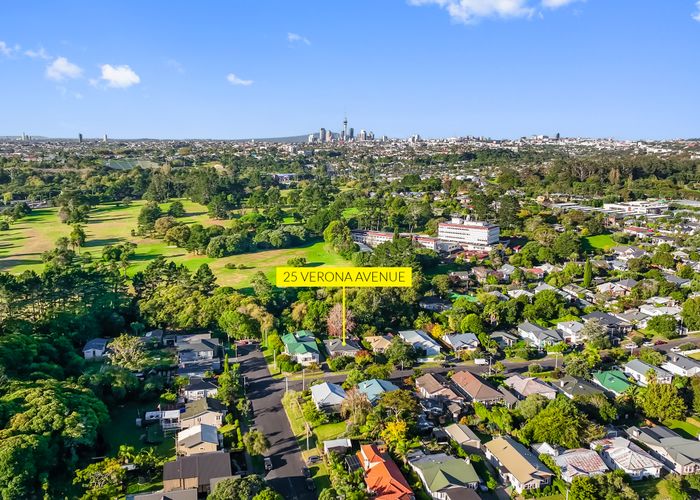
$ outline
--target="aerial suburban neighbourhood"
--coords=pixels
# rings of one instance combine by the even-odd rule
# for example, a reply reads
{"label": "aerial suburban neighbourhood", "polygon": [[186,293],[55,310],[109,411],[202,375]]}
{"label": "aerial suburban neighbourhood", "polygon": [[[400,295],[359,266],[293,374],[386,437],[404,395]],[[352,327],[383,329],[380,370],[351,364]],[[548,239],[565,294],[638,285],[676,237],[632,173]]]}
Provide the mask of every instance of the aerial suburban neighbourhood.
{"label": "aerial suburban neighbourhood", "polygon": [[0,350],[0,500],[80,499],[91,500],[700,500],[700,132],[699,68],[700,1],[658,2],[583,0],[398,0],[346,2],[43,2],[9,2],[0,13]]}

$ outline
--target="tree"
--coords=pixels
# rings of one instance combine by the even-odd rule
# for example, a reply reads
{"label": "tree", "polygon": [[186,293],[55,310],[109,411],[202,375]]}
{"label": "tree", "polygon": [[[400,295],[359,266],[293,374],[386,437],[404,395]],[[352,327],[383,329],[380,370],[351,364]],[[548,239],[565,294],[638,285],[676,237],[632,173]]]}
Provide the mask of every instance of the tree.
{"label": "tree", "polygon": [[216,277],[206,263],[202,263],[192,277],[191,280],[193,287],[204,294],[210,294],[216,287]]}
{"label": "tree", "polygon": [[182,202],[178,200],[172,202],[168,210],[168,215],[176,218],[185,217],[186,213]]}
{"label": "tree", "polygon": [[346,399],[342,402],[340,410],[341,416],[346,419],[350,419],[353,425],[364,425],[367,416],[372,409],[372,406],[365,394],[356,389],[351,389],[346,392]]}
{"label": "tree", "polygon": [[639,359],[645,362],[654,366],[659,366],[664,363],[665,357],[662,353],[652,348],[642,348],[639,352]]}
{"label": "tree", "polygon": [[138,228],[139,232],[143,234],[152,232],[154,229],[155,223],[162,215],[162,211],[156,201],[149,201],[142,207],[137,220]]}
{"label": "tree", "polygon": [[408,367],[410,368],[417,357],[415,350],[412,346],[404,341],[401,337],[397,335],[391,340],[390,344],[386,349],[384,353],[388,360],[390,362],[396,367]]}
{"label": "tree", "polygon": [[518,402],[516,408],[523,418],[527,421],[533,418],[548,405],[549,401],[547,398],[540,394],[530,394],[525,399]]}
{"label": "tree", "polygon": [[251,280],[251,285],[256,296],[264,305],[268,304],[272,300],[273,296],[273,289],[271,284],[264,273],[258,270],[253,276]]}
{"label": "tree", "polygon": [[271,488],[269,487],[256,494],[253,498],[253,500],[284,500],[283,496]]}
{"label": "tree", "polygon": [[260,338],[260,326],[259,322],[247,315],[235,310],[227,310],[222,313],[218,321],[219,326],[231,339],[255,339]]}
{"label": "tree", "polygon": [[450,279],[448,275],[440,274],[442,275],[437,275],[432,278],[431,283],[438,295],[444,298],[450,294]]}
{"label": "tree", "polygon": [[89,465],[85,468],[76,471],[73,483],[82,487],[86,491],[81,498],[92,500],[108,500],[114,498],[119,497],[123,491],[123,483],[126,476],[126,471],[118,460],[114,458],[107,458],[103,460]]}
{"label": "tree", "polygon": [[260,431],[256,429],[252,429],[243,436],[243,444],[250,455],[262,455],[270,448],[270,443],[267,437]]}
{"label": "tree", "polygon": [[70,232],[69,238],[72,248],[76,249],[85,245],[86,239],[86,234],[82,225],[78,224],[73,224],[71,234]]}
{"label": "tree", "polygon": [[399,390],[382,393],[378,402],[378,407],[390,414],[395,420],[404,419],[414,419],[419,409],[419,405],[413,393],[407,390],[399,389]]}
{"label": "tree", "polygon": [[257,475],[249,475],[238,478],[233,478],[225,479],[219,482],[214,490],[207,498],[207,500],[252,500],[257,495],[267,488],[266,484],[263,478]]}
{"label": "tree", "polygon": [[582,286],[586,288],[590,287],[592,280],[592,265],[590,261],[591,260],[586,260],[586,262],[584,266],[584,270]]}
{"label": "tree", "polygon": [[392,450],[398,455],[404,457],[410,448],[410,442],[408,436],[408,427],[406,422],[402,420],[397,420],[386,423],[384,430],[381,433],[381,437]]}
{"label": "tree", "polygon": [[609,349],[612,345],[609,332],[607,327],[601,323],[598,319],[594,318],[585,323],[581,331],[581,336],[588,341],[587,344],[599,349]]}
{"label": "tree", "polygon": [[569,493],[570,500],[605,500],[609,499],[622,500],[637,500],[639,497],[626,481],[625,474],[618,470],[611,473],[602,474],[594,476],[590,476],[578,475],[573,479]]}
{"label": "tree", "polygon": [[660,316],[655,316],[650,319],[647,324],[648,329],[667,339],[672,339],[678,337],[676,318],[670,315],[658,315]]}
{"label": "tree", "polygon": [[148,357],[143,343],[140,338],[126,334],[122,334],[110,342],[107,356],[112,364],[134,371],[139,371],[147,365],[148,361]]}
{"label": "tree", "polygon": [[354,251],[358,248],[353,240],[350,229],[344,221],[334,220],[327,226],[323,233],[324,241],[328,244],[339,254],[348,260]]}
{"label": "tree", "polygon": [[688,299],[683,305],[681,315],[686,326],[691,330],[700,330],[700,297],[694,297]]}
{"label": "tree", "polygon": [[[343,312],[342,304],[336,303],[331,309],[328,315],[327,321],[328,335],[332,337],[343,337],[343,317],[342,310]],[[355,330],[356,324],[354,315],[351,309],[347,308],[345,312],[345,320],[346,334],[349,335]]]}
{"label": "tree", "polygon": [[324,412],[318,409],[313,401],[311,400],[305,402],[302,406],[302,413],[305,420],[312,426],[317,426],[326,423],[328,420],[328,415]]}
{"label": "tree", "polygon": [[532,418],[528,420],[518,433],[527,443],[538,442],[547,442],[551,444],[557,444],[566,448],[576,448],[602,435],[602,429],[589,421],[579,410],[573,402],[564,396],[559,396],[548,403],[547,407]]}
{"label": "tree", "polygon": [[685,404],[676,387],[672,384],[663,384],[659,383],[654,380],[650,380],[648,386],[639,390],[637,394],[636,401],[644,414],[647,418],[656,419],[662,422],[670,420],[681,419],[687,411]]}

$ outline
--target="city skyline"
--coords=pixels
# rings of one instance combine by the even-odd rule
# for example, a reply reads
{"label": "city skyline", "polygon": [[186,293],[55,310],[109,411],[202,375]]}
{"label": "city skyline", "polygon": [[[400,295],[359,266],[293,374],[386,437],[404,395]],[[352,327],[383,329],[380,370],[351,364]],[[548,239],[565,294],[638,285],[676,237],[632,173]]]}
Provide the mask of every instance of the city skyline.
{"label": "city skyline", "polygon": [[[357,135],[361,129],[383,136],[407,138],[417,133],[426,138],[469,136],[512,138],[537,134],[628,139],[692,138],[700,136],[695,118],[700,110],[695,87],[700,29],[700,6],[695,0],[666,3],[627,0],[611,4],[597,0],[514,0],[509,2],[449,0],[391,0],[378,5],[368,1],[354,3],[352,7],[309,2],[297,6],[278,1],[265,6],[245,1],[198,10],[177,2],[166,11],[157,5],[72,3],[68,5],[11,4],[5,8],[0,27],[0,91],[5,97],[0,135],[102,138],[105,133],[113,138],[234,139],[299,136],[317,133],[321,126],[340,134],[346,114]],[[649,33],[662,30],[664,37],[649,37]]]}

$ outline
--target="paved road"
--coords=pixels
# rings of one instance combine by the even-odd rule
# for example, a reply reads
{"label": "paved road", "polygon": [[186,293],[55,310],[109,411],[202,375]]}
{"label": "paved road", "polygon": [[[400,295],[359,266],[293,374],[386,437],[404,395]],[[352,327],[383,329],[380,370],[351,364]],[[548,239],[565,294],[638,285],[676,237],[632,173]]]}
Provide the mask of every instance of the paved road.
{"label": "paved road", "polygon": [[288,500],[316,500],[316,495],[306,489],[305,479],[302,474],[303,462],[300,449],[294,436],[282,405],[281,399],[285,389],[285,381],[271,378],[263,356],[257,346],[239,347],[239,360],[248,384],[247,395],[253,406],[255,426],[269,438],[271,446],[269,452],[274,469],[266,475],[266,480]]}

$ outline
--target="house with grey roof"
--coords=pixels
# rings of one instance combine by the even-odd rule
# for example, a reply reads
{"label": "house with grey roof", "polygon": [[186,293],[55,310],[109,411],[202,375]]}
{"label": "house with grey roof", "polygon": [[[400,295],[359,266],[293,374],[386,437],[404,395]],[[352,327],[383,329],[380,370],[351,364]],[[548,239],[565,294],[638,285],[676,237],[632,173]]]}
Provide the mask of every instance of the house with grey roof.
{"label": "house with grey roof", "polygon": [[336,412],[340,412],[340,407],[347,397],[347,396],[343,388],[339,385],[326,382],[322,382],[322,383],[311,386],[311,396],[312,400],[318,409],[323,411]]}
{"label": "house with grey roof", "polygon": [[341,356],[355,357],[362,349],[354,340],[346,339],[344,344],[342,338],[331,338],[324,341],[324,345],[330,358]]}
{"label": "house with grey roof", "polygon": [[632,480],[641,480],[649,478],[659,478],[664,467],[662,462],[656,459],[633,442],[623,437],[610,437],[590,442],[591,449],[599,450],[601,457],[607,466],[612,470],[621,470],[627,474]]}
{"label": "house with grey roof", "polygon": [[474,333],[464,333],[462,334],[453,334],[445,335],[442,340],[457,354],[464,352],[476,350],[481,345],[477,337]]}
{"label": "house with grey roof", "polygon": [[[232,474],[231,458],[229,454],[221,451],[179,457],[173,461],[165,462],[163,466],[163,491],[167,493],[173,491],[194,488],[201,494],[207,494],[213,490],[212,484],[215,484],[223,478],[229,478]],[[166,499],[168,495],[163,495]]]}
{"label": "house with grey roof", "polygon": [[481,447],[481,440],[469,427],[463,424],[454,423],[444,428],[444,430],[449,436],[453,440],[464,449],[469,452],[479,451]]}
{"label": "house with grey roof", "polygon": [[522,399],[523,399],[532,394],[539,394],[551,400],[556,398],[557,392],[554,388],[533,377],[523,377],[519,374],[515,374],[504,380],[504,384],[511,389]]}
{"label": "house with grey roof", "polygon": [[576,321],[563,321],[556,324],[556,329],[567,343],[572,344],[578,344],[584,342],[586,339],[582,332],[584,327],[583,323]]}
{"label": "house with grey roof", "polygon": [[633,359],[624,364],[624,373],[630,376],[641,385],[645,386],[649,384],[648,375],[651,370],[655,375],[655,380],[659,383],[664,384],[668,384],[672,383],[673,374],[659,367],[654,366],[639,359]]}
{"label": "house with grey roof", "polygon": [[543,328],[535,324],[526,321],[518,325],[518,335],[535,346],[542,349],[548,346],[563,342],[563,338],[560,333],[555,330]]}
{"label": "house with grey roof", "polygon": [[430,359],[440,354],[440,346],[428,333],[423,330],[404,330],[397,333],[405,342],[414,347],[419,354],[424,359]]}
{"label": "house with grey roof", "polygon": [[177,434],[176,449],[178,455],[192,455],[217,451],[222,443],[222,438],[216,427],[206,424],[199,424],[182,431]]}
{"label": "house with grey roof", "polygon": [[681,436],[664,426],[658,425],[651,427],[630,427],[626,431],[629,438],[645,446],[655,458],[659,459],[669,471],[683,475],[700,473],[700,442],[696,439],[688,439]]}
{"label": "house with grey roof", "polygon": [[700,361],[694,359],[680,354],[670,353],[664,363],[662,363],[661,368],[675,375],[686,377],[691,377],[700,374]]}
{"label": "house with grey roof", "polygon": [[552,383],[552,384],[556,389],[567,397],[571,399],[575,397],[583,397],[598,394],[604,394],[604,391],[594,385],[586,380],[580,379],[567,375]]}
{"label": "house with grey roof", "polygon": [[105,356],[109,339],[101,338],[94,338],[86,343],[83,349],[83,354],[85,359],[92,360],[101,359]]}

